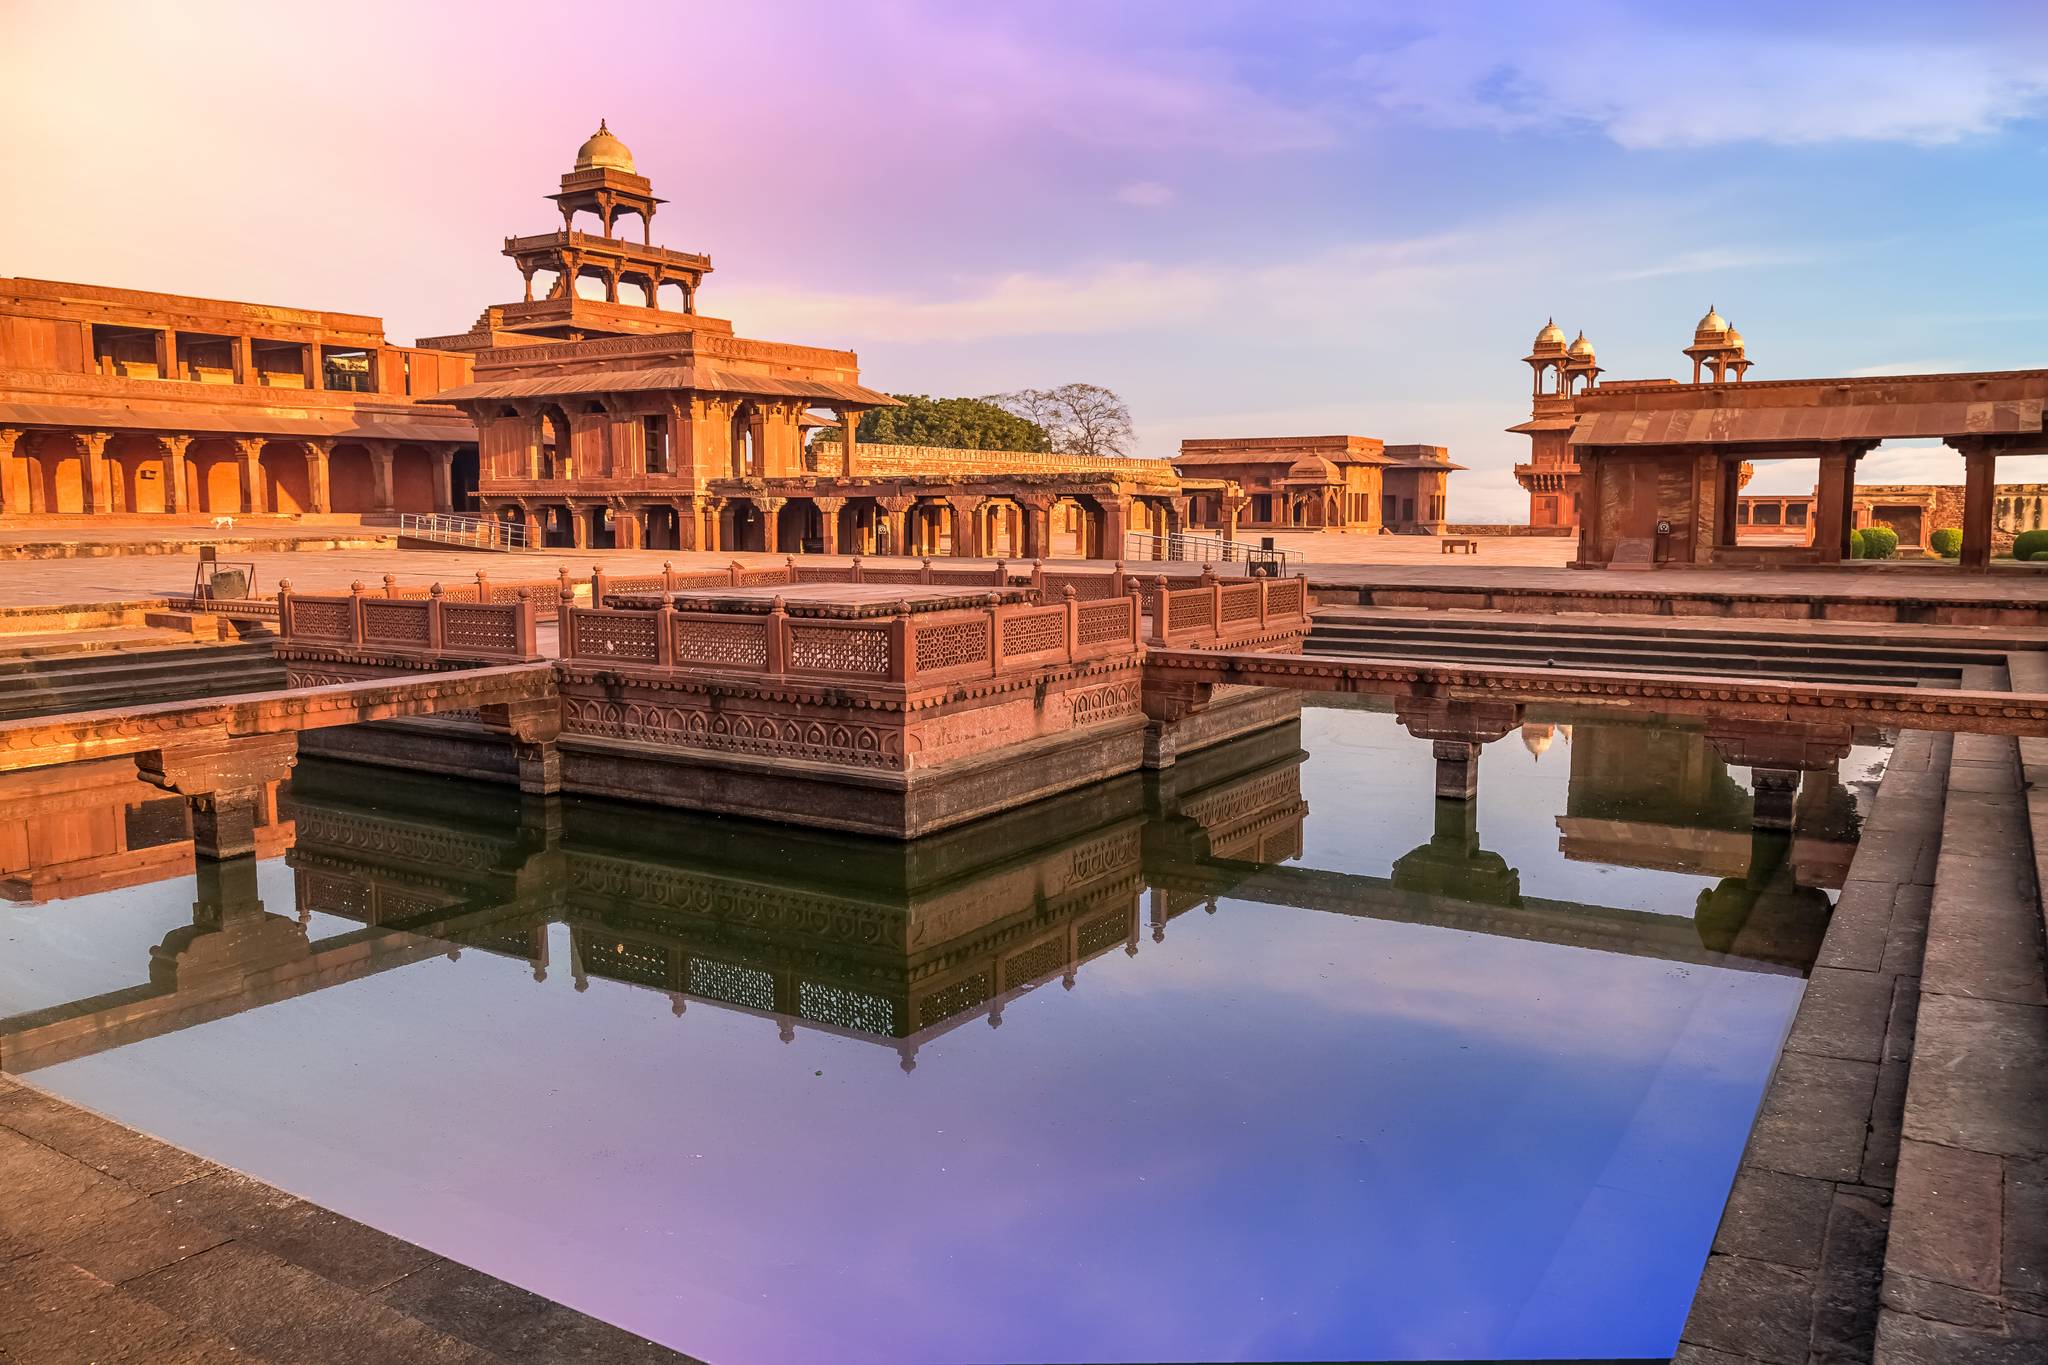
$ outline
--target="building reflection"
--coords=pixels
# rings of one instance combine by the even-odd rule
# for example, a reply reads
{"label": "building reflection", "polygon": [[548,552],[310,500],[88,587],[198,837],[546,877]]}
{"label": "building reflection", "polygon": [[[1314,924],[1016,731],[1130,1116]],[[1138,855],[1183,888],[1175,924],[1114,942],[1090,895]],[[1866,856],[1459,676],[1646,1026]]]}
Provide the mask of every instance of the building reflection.
{"label": "building reflection", "polygon": [[[144,884],[192,872],[194,864],[189,812],[184,798],[140,780],[133,758],[112,758],[0,775],[0,900],[34,904]],[[291,828],[277,817],[277,784],[270,784],[259,810],[258,854],[274,856],[290,843]]]}
{"label": "building reflection", "polygon": [[[271,838],[290,835],[291,906],[263,906],[255,860],[199,864],[191,922],[137,948],[135,985],[0,1020],[0,1070],[29,1070],[431,958],[468,952],[519,959],[534,977],[659,991],[679,1015],[698,1005],[757,1016],[787,1039],[806,1028],[894,1047],[907,1070],[932,1038],[978,1020],[999,1027],[1006,1004],[1028,990],[1074,987],[1091,963],[1167,938],[1173,919],[1235,900],[1750,970],[1802,972],[1811,964],[1855,829],[1855,804],[1830,773],[1808,773],[1792,832],[1755,829],[1747,790],[1700,734],[1582,721],[1569,730],[1571,778],[1558,844],[1565,857],[1719,878],[1686,917],[1542,898],[1483,838],[1476,802],[1434,799],[1430,839],[1393,860],[1386,877],[1304,865],[1300,727],[1288,724],[1204,751],[1163,772],[1116,780],[934,837],[903,843],[555,798],[309,760],[298,767]],[[81,764],[72,807],[17,812],[8,857],[62,893],[194,872],[179,801]],[[49,860],[60,822],[79,832]]]}

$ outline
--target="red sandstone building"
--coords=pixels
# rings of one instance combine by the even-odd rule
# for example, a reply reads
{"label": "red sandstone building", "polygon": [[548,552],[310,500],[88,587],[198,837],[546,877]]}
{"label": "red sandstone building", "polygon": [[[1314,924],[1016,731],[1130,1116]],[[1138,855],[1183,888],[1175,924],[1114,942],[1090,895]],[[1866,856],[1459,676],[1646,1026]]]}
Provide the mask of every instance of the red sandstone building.
{"label": "red sandstone building", "polygon": [[[894,400],[862,384],[854,352],[747,338],[696,307],[711,259],[653,244],[650,224],[662,203],[622,142],[601,124],[550,197],[562,227],[503,241],[525,285],[518,301],[486,308],[470,329],[405,348],[388,342],[378,318],[31,280],[0,280],[0,517],[372,513],[484,511],[554,545],[884,553],[1119,556],[1129,533],[1164,534],[1185,528],[1187,492],[1166,460],[860,446],[851,436],[859,413]],[[806,439],[829,425],[840,440]],[[637,217],[638,242],[620,231]]]}
{"label": "red sandstone building", "polygon": [[468,423],[445,408],[421,407],[416,400],[469,376],[469,357],[389,344],[378,318],[26,279],[0,279],[0,515],[328,513],[450,510],[470,502],[476,485],[475,433]]}
{"label": "red sandstone building", "polygon": [[[1568,344],[1554,322],[1545,325],[1525,361],[1535,374],[1532,419],[1509,430],[1531,436],[1532,459],[1515,470],[1531,497],[1531,524],[1579,530],[1578,567],[1829,564],[1846,558],[1850,530],[1877,522],[1893,526],[1908,554],[1925,546],[1932,532],[1950,525],[1961,531],[1965,567],[1984,568],[1997,541],[2031,524],[2037,502],[2023,485],[2000,490],[1994,482],[1997,456],[2047,453],[2048,370],[1749,382],[1744,338],[1711,308],[1683,352],[1693,363],[1693,380],[1602,381],[1591,344],[1582,336]],[[1962,456],[1966,481],[1959,500],[1936,486],[1855,485],[1856,463],[1886,439],[1939,440]],[[1818,474],[1812,496],[1742,497],[1756,461],[1813,460]]]}
{"label": "red sandstone building", "polygon": [[1445,528],[1448,475],[1464,467],[1451,462],[1445,447],[1429,445],[1388,445],[1376,438],[1351,435],[1185,439],[1172,467],[1189,483],[1192,525],[1234,533],[1238,530],[1392,531],[1440,534]]}

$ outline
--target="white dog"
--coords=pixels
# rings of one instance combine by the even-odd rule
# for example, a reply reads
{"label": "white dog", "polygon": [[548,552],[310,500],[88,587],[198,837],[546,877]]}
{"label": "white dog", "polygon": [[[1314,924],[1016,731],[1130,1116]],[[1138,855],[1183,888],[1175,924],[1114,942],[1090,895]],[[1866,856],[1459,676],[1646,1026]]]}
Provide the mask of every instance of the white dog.
{"label": "white dog", "polygon": [[224,515],[215,517],[212,524],[214,530],[233,530],[236,521],[233,516]]}

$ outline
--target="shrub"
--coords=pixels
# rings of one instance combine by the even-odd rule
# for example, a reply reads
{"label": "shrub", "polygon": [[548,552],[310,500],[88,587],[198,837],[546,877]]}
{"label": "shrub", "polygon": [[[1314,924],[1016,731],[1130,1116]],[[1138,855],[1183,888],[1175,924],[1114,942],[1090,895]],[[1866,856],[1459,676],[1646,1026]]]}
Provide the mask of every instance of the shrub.
{"label": "shrub", "polygon": [[1875,525],[1862,529],[1862,558],[1878,560],[1895,558],[1898,544],[1898,534],[1889,526]]}
{"label": "shrub", "polygon": [[1937,554],[1945,558],[1959,558],[1962,537],[1959,529],[1951,528],[1936,529],[1929,538],[1929,547]]}
{"label": "shrub", "polygon": [[2031,530],[2018,533],[2014,538],[2012,553],[2014,558],[2023,562],[2032,559],[2035,555],[2048,550],[2048,530]]}
{"label": "shrub", "polygon": [[1848,559],[1861,559],[1865,557],[1865,544],[1862,530],[1852,529],[1849,533],[1849,544]]}

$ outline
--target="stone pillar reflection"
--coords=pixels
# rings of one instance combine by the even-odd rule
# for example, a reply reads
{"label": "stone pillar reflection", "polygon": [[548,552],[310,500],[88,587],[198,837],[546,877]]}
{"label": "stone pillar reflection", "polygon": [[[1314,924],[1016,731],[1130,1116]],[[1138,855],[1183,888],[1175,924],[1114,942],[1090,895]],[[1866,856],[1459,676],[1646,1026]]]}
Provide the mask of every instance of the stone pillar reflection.
{"label": "stone pillar reflection", "polygon": [[1758,829],[1790,830],[1794,824],[1796,801],[1802,775],[1799,770],[1756,767],[1751,769],[1753,792],[1753,824]]}

